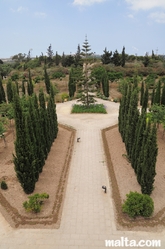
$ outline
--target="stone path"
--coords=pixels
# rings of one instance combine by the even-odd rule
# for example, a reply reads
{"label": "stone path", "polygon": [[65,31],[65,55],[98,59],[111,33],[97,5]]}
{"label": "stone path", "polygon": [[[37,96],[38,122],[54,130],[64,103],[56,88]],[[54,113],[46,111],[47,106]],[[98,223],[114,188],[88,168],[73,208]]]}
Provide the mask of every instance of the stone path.
{"label": "stone path", "polygon": [[[160,233],[121,231],[116,230],[114,213],[109,182],[101,136],[101,129],[118,123],[118,104],[104,101],[100,101],[107,106],[108,115],[100,114],[87,114],[83,115],[79,114],[70,115],[71,104],[75,102],[69,102],[57,105],[58,122],[74,127],[77,131],[77,137],[80,137],[80,142],[75,144],[71,164],[65,200],[63,210],[60,229],[12,229],[0,213],[0,249],[105,249],[105,240],[120,240],[121,237],[126,237],[130,240],[146,240],[161,239],[161,249],[165,248],[165,232]],[[102,185],[107,185],[107,195],[103,192]],[[111,248],[129,248],[124,246],[122,247],[108,247]],[[139,248],[137,247],[128,247],[131,248]]]}

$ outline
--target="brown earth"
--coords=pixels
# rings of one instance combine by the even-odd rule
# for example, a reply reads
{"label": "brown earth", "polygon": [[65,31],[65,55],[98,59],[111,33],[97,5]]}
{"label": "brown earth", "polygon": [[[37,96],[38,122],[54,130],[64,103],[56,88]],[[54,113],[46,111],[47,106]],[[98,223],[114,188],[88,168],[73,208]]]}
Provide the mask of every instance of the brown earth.
{"label": "brown earth", "polygon": [[136,176],[133,169],[125,156],[127,154],[126,152],[125,145],[122,141],[121,137],[118,131],[118,125],[111,127],[107,128],[102,131],[102,136],[104,144],[104,148],[106,155],[107,159],[107,163],[112,191],[112,195],[116,212],[116,216],[117,224],[118,229],[142,230],[155,231],[161,230],[165,225],[165,200],[164,196],[165,190],[165,171],[164,167],[165,157],[165,138],[163,135],[163,129],[161,126],[158,130],[157,136],[158,148],[158,153],[156,167],[156,175],[154,185],[154,189],[151,196],[154,202],[154,212],[151,218],[142,218],[142,217],[134,219],[129,218],[126,214],[122,213],[122,205],[125,199],[127,194],[131,191],[136,191],[141,193],[141,189],[136,179]]}
{"label": "brown earth", "polygon": [[58,135],[55,141],[52,146],[49,154],[43,169],[43,171],[40,175],[39,180],[36,184],[35,190],[33,194],[38,193],[45,193],[49,194],[49,199],[44,202],[43,207],[40,213],[36,214],[32,213],[27,213],[22,205],[24,201],[28,200],[28,195],[25,194],[17,179],[14,169],[13,159],[14,147],[14,136],[13,131],[9,131],[6,137],[7,146],[5,147],[3,140],[0,140],[0,181],[5,180],[8,186],[7,190],[0,189],[0,210],[8,222],[14,227],[21,227],[25,228],[29,227],[34,228],[49,228],[58,228],[60,224],[63,203],[65,194],[66,186],[69,170],[69,166],[72,153],[73,144],[76,131],[66,126],[59,125],[59,130]]}

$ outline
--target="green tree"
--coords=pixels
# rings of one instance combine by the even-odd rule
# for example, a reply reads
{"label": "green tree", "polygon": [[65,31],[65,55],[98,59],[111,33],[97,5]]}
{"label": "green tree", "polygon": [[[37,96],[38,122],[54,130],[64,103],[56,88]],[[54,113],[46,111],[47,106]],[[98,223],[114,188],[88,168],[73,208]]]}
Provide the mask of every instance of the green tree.
{"label": "green tree", "polygon": [[141,186],[141,190],[143,194],[147,194],[149,195],[151,194],[153,190],[154,180],[156,173],[155,169],[158,151],[157,144],[157,135],[156,124],[154,124],[149,134],[148,135],[146,143],[144,146],[144,155],[142,165],[142,173],[140,182]]}
{"label": "green tree", "polygon": [[54,53],[53,52],[52,45],[50,44],[47,50],[47,56],[48,66],[51,66],[53,62],[53,57]]}
{"label": "green tree", "polygon": [[61,63],[63,67],[66,67],[66,57],[64,51],[61,58]]}
{"label": "green tree", "polygon": [[105,53],[101,56],[101,60],[103,64],[108,64],[112,62],[112,57],[111,59],[112,55],[112,50],[110,53],[107,49],[106,47],[103,52]]}
{"label": "green tree", "polygon": [[143,135],[141,147],[139,153],[139,155],[136,167],[135,168],[136,171],[135,171],[137,175],[137,180],[140,185],[141,185],[141,181],[143,172],[143,168],[145,167],[144,162],[146,160],[147,150],[146,143],[147,145],[147,140],[151,130],[151,124],[150,120],[149,120],[146,125],[146,129],[144,130]]}
{"label": "green tree", "polygon": [[25,95],[26,95],[25,83],[23,79],[22,81],[22,94]]}
{"label": "green tree", "polygon": [[135,132],[135,138],[134,142],[132,146],[131,163],[131,164],[134,169],[135,173],[137,173],[137,169],[138,165],[137,167],[139,161],[140,153],[142,146],[144,133],[146,129],[146,113],[144,109],[139,117]]}
{"label": "green tree", "polygon": [[124,46],[122,51],[121,58],[121,66],[124,67],[125,65],[126,57],[125,52],[125,48]]}
{"label": "green tree", "polygon": [[115,66],[120,66],[121,64],[121,60],[120,55],[116,49],[115,52],[113,54],[113,58],[112,59]]}
{"label": "green tree", "polygon": [[143,62],[144,66],[147,67],[149,65],[150,61],[148,53],[146,53],[144,57]]}
{"label": "green tree", "polygon": [[33,192],[35,187],[35,178],[34,165],[35,161],[33,161],[33,153],[31,145],[30,137],[29,136],[28,123],[29,121],[26,115],[23,111],[19,97],[15,89],[14,92],[14,99],[13,103],[14,109],[15,118],[16,134],[15,149],[14,162],[16,174],[19,181],[23,189],[26,194],[29,194]]}
{"label": "green tree", "polygon": [[56,51],[55,60],[56,67],[57,66],[60,64],[61,56],[57,54],[59,53]]}
{"label": "green tree", "polygon": [[161,105],[164,105],[165,107],[165,83],[164,81],[163,85],[161,97]]}
{"label": "green tree", "polygon": [[50,85],[51,85],[48,73],[47,72],[46,65],[44,68],[44,79],[47,93],[50,94]]}
{"label": "green tree", "polygon": [[140,105],[142,106],[143,99],[144,91],[144,82],[142,80],[141,89],[140,94],[141,92],[140,97]]}
{"label": "green tree", "polygon": [[149,94],[148,90],[148,86],[147,85],[144,93],[143,96],[142,104],[142,108],[143,110],[147,110],[148,104]]}
{"label": "green tree", "polygon": [[12,86],[12,82],[10,78],[7,82],[6,91],[7,89],[7,95],[8,103],[12,102],[13,100],[13,95]]}
{"label": "green tree", "polygon": [[82,53],[81,53],[84,58],[83,75],[82,81],[78,84],[82,87],[82,95],[80,99],[78,100],[80,101],[85,105],[88,107],[90,104],[95,102],[95,100],[92,94],[90,94],[90,90],[91,90],[93,85],[95,85],[95,81],[92,80],[90,76],[91,74],[90,68],[88,64],[88,59],[91,55],[93,53],[89,52],[91,51],[90,45],[89,45],[87,37],[86,37],[84,42],[82,46]]}
{"label": "green tree", "polygon": [[154,104],[156,104],[160,105],[161,99],[161,81],[159,80],[157,84],[155,93],[154,98]]}
{"label": "green tree", "polygon": [[109,96],[109,81],[107,72],[105,70],[105,72],[102,77],[102,87],[104,96],[108,98]]}
{"label": "green tree", "polygon": [[0,75],[0,104],[4,102],[6,102],[6,98],[5,93],[2,82],[2,79]]}
{"label": "green tree", "polygon": [[69,94],[70,98],[74,97],[74,96],[76,89],[76,81],[73,67],[72,67],[69,73],[69,83],[68,81]]}
{"label": "green tree", "polygon": [[29,68],[29,77],[28,75],[29,78],[27,87],[28,89],[27,88],[28,92],[28,94],[30,97],[33,93],[33,85],[31,76],[31,72]]}
{"label": "green tree", "polygon": [[125,143],[127,151],[127,153],[129,157],[129,159],[131,159],[132,153],[132,149],[135,138],[135,133],[136,127],[138,120],[139,116],[138,103],[138,88],[133,89],[133,90],[131,94],[129,106],[128,114],[126,118],[127,118],[126,123],[125,130],[126,128],[125,135]]}
{"label": "green tree", "polygon": [[82,66],[81,52],[81,49],[79,44],[78,43],[77,51],[75,57],[75,65],[76,67],[81,66]]}

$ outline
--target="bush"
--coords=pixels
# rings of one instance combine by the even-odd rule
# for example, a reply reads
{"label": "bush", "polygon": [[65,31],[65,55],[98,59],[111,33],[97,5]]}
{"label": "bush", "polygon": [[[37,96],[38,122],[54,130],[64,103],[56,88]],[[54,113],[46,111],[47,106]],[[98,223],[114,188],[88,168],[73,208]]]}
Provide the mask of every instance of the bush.
{"label": "bush", "polygon": [[43,203],[43,199],[48,199],[49,197],[49,195],[45,193],[40,194],[36,193],[38,194],[35,194],[31,196],[27,197],[29,198],[29,201],[25,201],[23,204],[23,206],[26,210],[28,212],[32,211],[33,212],[37,213],[41,211],[41,206]]}
{"label": "bush", "polygon": [[65,92],[61,94],[62,103],[63,101],[64,103],[64,101],[69,99],[69,97],[68,93],[65,93]]}
{"label": "bush", "polygon": [[127,213],[130,217],[134,218],[138,216],[149,217],[152,215],[154,208],[154,203],[152,199],[149,195],[137,193],[138,192],[131,192],[125,196],[127,196],[127,198],[123,205],[122,204],[122,209],[124,213]]}
{"label": "bush", "polygon": [[15,73],[12,75],[11,76],[12,81],[15,81],[19,79],[19,74],[17,73]]}
{"label": "bush", "polygon": [[1,184],[1,189],[5,190],[8,189],[7,183],[4,181],[2,181]]}
{"label": "bush", "polygon": [[52,79],[55,79],[60,78],[58,79],[63,78],[66,76],[63,72],[54,72],[52,75]]}
{"label": "bush", "polygon": [[123,78],[123,73],[121,72],[108,72],[108,77],[111,82],[112,82],[119,79]]}

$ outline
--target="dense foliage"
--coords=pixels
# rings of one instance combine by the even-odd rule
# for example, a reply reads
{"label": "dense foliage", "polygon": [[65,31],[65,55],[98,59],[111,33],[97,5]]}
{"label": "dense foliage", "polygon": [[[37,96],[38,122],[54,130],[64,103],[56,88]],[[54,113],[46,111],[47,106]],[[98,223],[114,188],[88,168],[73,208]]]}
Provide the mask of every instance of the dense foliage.
{"label": "dense foliage", "polygon": [[56,110],[54,102],[54,95],[52,87],[51,89],[51,93],[48,98],[48,103],[46,109],[45,99],[43,91],[41,89],[39,96],[39,101],[36,95],[33,95],[28,97],[24,96],[20,98],[14,89],[14,100],[13,104],[15,117],[16,134],[15,149],[14,162],[16,174],[19,181],[26,194],[29,194],[33,192],[35,188],[35,184],[39,177],[39,173],[41,172],[48,154],[50,150],[52,144],[57,135],[58,129]]}
{"label": "dense foliage", "polygon": [[125,196],[127,196],[127,198],[122,206],[122,208],[123,212],[128,214],[131,218],[136,218],[137,216],[150,217],[152,214],[154,210],[154,205],[153,201],[151,197],[145,194],[141,194],[136,192],[131,192]]}
{"label": "dense foliage", "polygon": [[[150,195],[152,193],[153,189],[154,180],[156,173],[155,169],[158,150],[157,145],[157,136],[156,123],[151,124],[151,122],[147,122],[147,118],[146,109],[142,107],[142,112],[140,115],[138,108],[138,98],[139,94],[138,83],[135,77],[133,84],[129,83],[125,83],[123,91],[123,96],[121,100],[119,111],[119,130],[126,147],[128,157],[135,172],[137,176],[138,181],[141,186],[142,193]],[[144,98],[146,98],[146,95],[144,93]]]}

